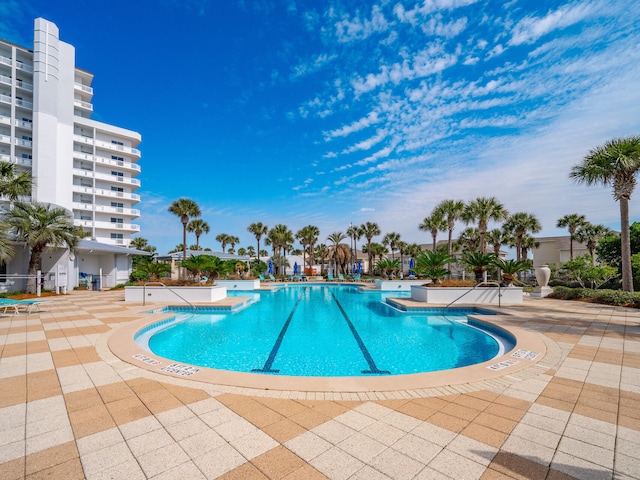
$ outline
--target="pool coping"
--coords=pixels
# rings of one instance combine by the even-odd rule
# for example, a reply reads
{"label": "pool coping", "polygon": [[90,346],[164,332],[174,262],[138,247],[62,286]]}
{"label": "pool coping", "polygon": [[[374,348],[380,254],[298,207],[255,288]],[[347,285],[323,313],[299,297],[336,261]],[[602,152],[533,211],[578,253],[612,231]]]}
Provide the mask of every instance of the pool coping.
{"label": "pool coping", "polygon": [[[504,307],[497,313],[492,307],[481,306],[483,310],[494,311],[493,315],[471,314],[474,320],[505,330],[515,337],[515,347],[503,355],[475,365],[442,371],[388,376],[362,377],[303,377],[227,371],[177,362],[157,355],[138,345],[134,338],[137,332],[150,325],[172,318],[175,314],[170,312],[147,314],[143,318],[110,331],[105,345],[111,353],[128,365],[161,375],[234,389],[241,388],[255,391],[326,392],[338,393],[353,392],[382,392],[423,390],[456,385],[475,389],[471,385],[493,380],[508,378],[509,382],[518,381],[514,376],[541,362],[553,345],[539,333],[526,330],[509,323],[509,311]],[[460,304],[459,307],[474,308],[472,304]],[[540,374],[549,367],[535,370]],[[432,304],[435,308],[444,306]]]}

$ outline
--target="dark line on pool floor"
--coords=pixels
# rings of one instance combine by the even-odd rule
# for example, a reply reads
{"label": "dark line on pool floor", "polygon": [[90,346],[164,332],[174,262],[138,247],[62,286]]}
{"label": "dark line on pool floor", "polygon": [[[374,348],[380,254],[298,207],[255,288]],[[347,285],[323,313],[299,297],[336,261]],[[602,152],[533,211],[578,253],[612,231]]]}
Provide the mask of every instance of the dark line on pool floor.
{"label": "dark line on pool floor", "polygon": [[355,327],[349,318],[346,312],[338,300],[333,292],[330,292],[333,298],[349,327],[363,355],[369,366],[369,370],[364,370],[360,372],[363,374],[389,374],[392,372],[385,370],[379,370],[374,361],[371,355]]}
{"label": "dark line on pool floor", "polygon": [[304,287],[281,330],[267,359],[262,369],[253,369],[250,371],[257,373],[279,373],[280,369],[273,370],[271,369],[288,328],[299,304],[302,299],[303,298],[308,287]]}

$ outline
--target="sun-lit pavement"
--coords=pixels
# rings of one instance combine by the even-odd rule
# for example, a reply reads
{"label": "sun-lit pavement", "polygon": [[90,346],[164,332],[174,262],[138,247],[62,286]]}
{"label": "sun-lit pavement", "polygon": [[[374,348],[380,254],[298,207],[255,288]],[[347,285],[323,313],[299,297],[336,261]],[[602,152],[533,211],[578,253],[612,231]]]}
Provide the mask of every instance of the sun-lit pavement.
{"label": "sun-lit pavement", "polygon": [[527,299],[523,306],[510,309],[513,323],[544,337],[548,352],[537,365],[516,376],[506,373],[497,379],[425,390],[357,393],[258,391],[217,386],[160,375],[125,363],[110,354],[106,346],[111,330],[142,317],[142,306],[124,304],[122,292],[78,292],[49,299],[39,313],[0,316],[0,478],[179,479],[217,478],[232,479],[500,479],[515,478],[538,479],[640,479],[640,311],[585,303]]}

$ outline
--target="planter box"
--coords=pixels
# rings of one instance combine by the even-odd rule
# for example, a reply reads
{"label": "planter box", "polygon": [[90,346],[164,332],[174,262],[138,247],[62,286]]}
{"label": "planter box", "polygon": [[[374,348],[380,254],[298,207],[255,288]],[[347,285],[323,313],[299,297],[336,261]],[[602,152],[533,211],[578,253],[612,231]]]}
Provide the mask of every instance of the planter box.
{"label": "planter box", "polygon": [[418,285],[419,286],[429,282],[430,281],[426,279],[416,280],[393,280],[375,279],[375,289],[379,290],[408,291],[412,288],[412,286]]}
{"label": "planter box", "polygon": [[253,279],[251,280],[215,280],[214,286],[225,286],[229,290],[256,290],[260,289],[260,279]]}
{"label": "planter box", "polygon": [[[454,301],[461,304],[489,304],[496,305],[500,304],[504,305],[521,304],[523,300],[522,288],[518,287],[508,287],[504,288],[492,287],[479,287],[474,289],[465,287],[433,287],[411,286],[411,298],[416,301],[437,304],[448,304]],[[499,300],[499,293],[502,295]]]}
{"label": "planter box", "polygon": [[151,303],[155,302],[168,303],[179,305],[187,302],[194,303],[212,303],[226,298],[228,289],[224,286],[217,286],[186,286],[182,287],[142,286],[129,286],[125,287],[125,302],[143,302],[143,294],[145,303]]}

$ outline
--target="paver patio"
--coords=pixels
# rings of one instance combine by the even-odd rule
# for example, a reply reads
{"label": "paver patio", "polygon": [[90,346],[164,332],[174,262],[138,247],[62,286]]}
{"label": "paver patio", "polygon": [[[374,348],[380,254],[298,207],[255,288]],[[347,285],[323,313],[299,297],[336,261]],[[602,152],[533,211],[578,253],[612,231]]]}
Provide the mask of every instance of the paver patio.
{"label": "paver patio", "polygon": [[123,291],[95,292],[80,291],[48,299],[39,312],[0,316],[0,478],[113,479],[370,479],[640,479],[640,311],[586,303],[527,298],[523,305],[506,309],[512,314],[507,321],[541,336],[548,348],[545,357],[531,368],[482,381],[425,389],[378,392],[311,392],[258,390],[205,383],[155,373],[121,361],[106,346],[113,329],[140,319],[149,308],[125,303]]}

